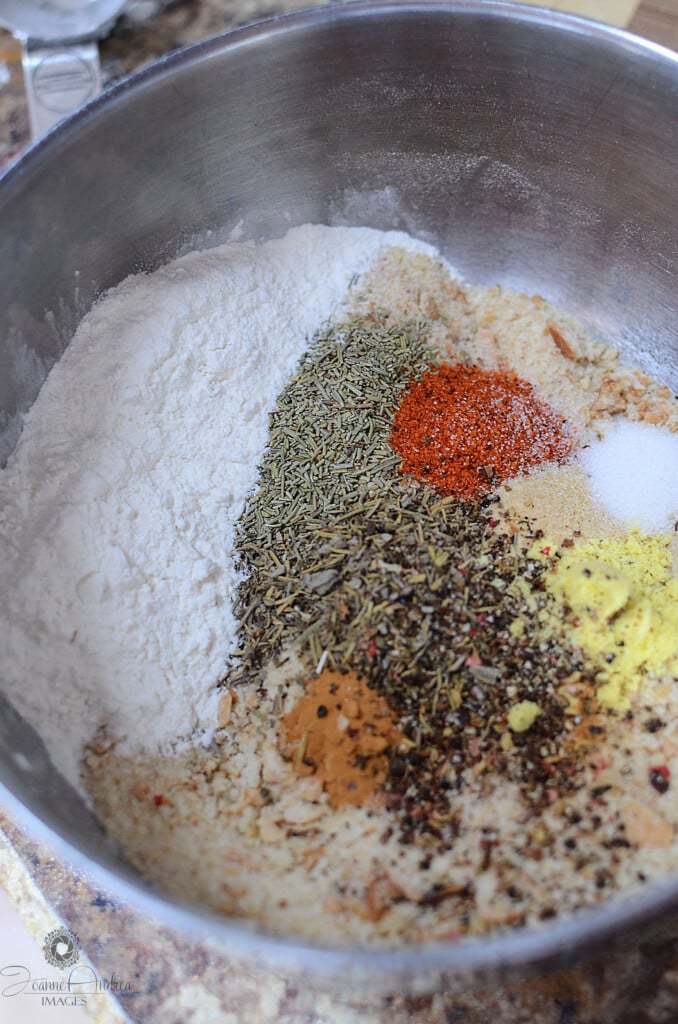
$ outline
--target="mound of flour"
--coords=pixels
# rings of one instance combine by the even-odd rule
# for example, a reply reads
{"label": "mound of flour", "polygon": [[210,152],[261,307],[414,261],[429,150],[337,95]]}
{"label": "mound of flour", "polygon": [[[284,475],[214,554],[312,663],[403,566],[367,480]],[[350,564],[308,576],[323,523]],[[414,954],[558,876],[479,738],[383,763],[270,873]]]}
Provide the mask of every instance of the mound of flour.
{"label": "mound of flour", "polygon": [[238,578],[232,563],[234,524],[240,514],[267,440],[268,414],[314,332],[340,309],[353,276],[367,270],[386,245],[432,251],[402,234],[361,229],[306,226],[260,246],[236,243],[184,257],[151,275],[130,278],[100,301],[84,320],[60,362],[52,370],[28,416],[17,448],[0,477],[0,666],[2,686],[18,709],[44,737],[54,763],[78,789],[81,749],[102,725],[128,749],[162,750],[198,734],[208,738],[216,717],[216,684],[223,673],[236,631],[231,607]]}

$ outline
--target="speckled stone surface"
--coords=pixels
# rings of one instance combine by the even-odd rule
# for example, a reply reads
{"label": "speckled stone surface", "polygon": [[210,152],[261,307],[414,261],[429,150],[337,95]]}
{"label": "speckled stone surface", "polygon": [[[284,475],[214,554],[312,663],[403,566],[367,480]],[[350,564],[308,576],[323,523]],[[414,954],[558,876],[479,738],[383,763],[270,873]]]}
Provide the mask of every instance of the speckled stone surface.
{"label": "speckled stone surface", "polygon": [[[100,978],[118,977],[129,986],[126,991],[98,995],[88,1006],[93,1019],[104,1022],[131,1021],[146,1024],[401,1024],[643,1024],[675,1024],[678,1019],[678,928],[671,921],[654,925],[632,941],[601,950],[597,957],[519,984],[492,984],[471,993],[458,983],[433,996],[371,996],[368,989],[319,987],[296,977],[283,978],[259,965],[235,960],[224,951],[183,937],[116,901],[26,833],[0,807],[0,880],[40,943],[48,930],[63,923],[79,936],[84,953]],[[120,21],[100,48],[106,85],[173,50],[254,20],[311,5],[307,0],[175,0],[147,22]],[[0,31],[0,169],[14,159],[28,143],[29,133],[19,47],[9,34]],[[678,49],[678,3],[674,0],[643,0],[630,26],[636,32]]]}

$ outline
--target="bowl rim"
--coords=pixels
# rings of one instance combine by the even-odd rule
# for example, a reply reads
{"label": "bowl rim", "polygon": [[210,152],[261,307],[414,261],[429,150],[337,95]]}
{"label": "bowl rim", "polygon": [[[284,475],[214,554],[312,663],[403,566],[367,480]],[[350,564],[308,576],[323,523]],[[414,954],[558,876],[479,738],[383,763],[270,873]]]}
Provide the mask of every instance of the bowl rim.
{"label": "bowl rim", "polygon": [[[373,992],[389,992],[408,978],[417,980],[417,991],[433,991],[440,976],[506,976],[558,967],[604,942],[611,944],[634,927],[645,925],[678,905],[678,873],[629,896],[614,898],[571,915],[562,915],[537,928],[509,930],[458,941],[400,945],[396,947],[325,945],[265,931],[254,922],[225,916],[151,888],[146,882],[105,865],[77,846],[60,828],[44,821],[0,779],[0,798],[14,821],[123,906],[189,938],[214,944],[227,955],[277,969],[301,972],[320,981],[365,976]],[[671,64],[678,94],[678,53],[622,29],[579,16],[507,0],[343,0],[264,18],[175,51],[117,82],[52,129],[0,173],[0,195],[20,186],[34,168],[57,155],[86,125],[110,107],[133,100],[136,94],[187,67],[243,47],[263,45],[268,39],[309,28],[328,27],[354,19],[443,12],[452,17],[472,15],[544,27],[557,33],[584,35],[609,47]]]}

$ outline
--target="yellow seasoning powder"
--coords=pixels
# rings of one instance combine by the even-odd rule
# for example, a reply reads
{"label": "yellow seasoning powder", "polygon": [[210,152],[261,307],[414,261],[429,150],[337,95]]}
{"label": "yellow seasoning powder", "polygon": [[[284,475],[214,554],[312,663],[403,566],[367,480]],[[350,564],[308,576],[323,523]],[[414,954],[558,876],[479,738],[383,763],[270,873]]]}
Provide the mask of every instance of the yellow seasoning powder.
{"label": "yellow seasoning powder", "polygon": [[531,728],[534,723],[541,713],[541,706],[534,701],[524,700],[512,706],[508,713],[507,721],[510,728],[515,732],[524,732]]}
{"label": "yellow seasoning powder", "polygon": [[629,695],[638,691],[646,675],[678,672],[678,579],[672,573],[671,537],[666,535],[645,535],[636,529],[623,538],[587,541],[568,550],[546,580],[547,588],[558,603],[549,605],[545,613],[546,624],[556,628],[564,622],[573,639],[594,662],[600,664],[598,699],[603,706],[619,710],[629,708]]}

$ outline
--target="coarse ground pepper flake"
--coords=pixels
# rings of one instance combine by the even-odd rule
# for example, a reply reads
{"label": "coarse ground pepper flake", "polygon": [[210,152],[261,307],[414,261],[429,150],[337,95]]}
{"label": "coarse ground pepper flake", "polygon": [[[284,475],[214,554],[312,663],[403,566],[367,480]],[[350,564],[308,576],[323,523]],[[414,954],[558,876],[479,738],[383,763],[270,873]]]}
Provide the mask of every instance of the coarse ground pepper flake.
{"label": "coarse ground pepper flake", "polygon": [[467,500],[486,494],[505,479],[521,475],[543,462],[563,462],[573,450],[573,439],[565,419],[537,396],[531,384],[509,371],[486,371],[477,366],[441,364],[410,383],[395,413],[390,440],[391,445],[402,461],[402,471],[448,495]]}
{"label": "coarse ground pepper flake", "polygon": [[325,669],[318,678],[308,681],[304,694],[294,708],[285,715],[282,724],[282,751],[293,763],[300,775],[314,775],[321,783],[333,808],[351,805],[363,806],[386,782],[389,765],[386,751],[399,743],[401,736],[387,703],[353,673],[344,674]]}

